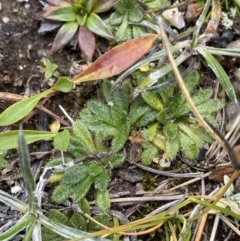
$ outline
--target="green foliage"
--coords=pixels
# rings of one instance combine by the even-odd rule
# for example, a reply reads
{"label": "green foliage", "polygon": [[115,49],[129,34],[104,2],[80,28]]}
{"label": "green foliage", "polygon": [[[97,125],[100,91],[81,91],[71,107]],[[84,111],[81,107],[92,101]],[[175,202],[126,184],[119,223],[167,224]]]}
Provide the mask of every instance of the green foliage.
{"label": "green foliage", "polygon": [[86,198],[82,198],[78,203],[78,204],[80,208],[83,213],[90,214],[90,206]]}
{"label": "green foliage", "polygon": [[[186,102],[184,97],[181,92],[174,92],[171,88],[174,86],[169,86],[166,88],[150,92],[152,93],[144,92],[142,96],[146,103],[158,111],[156,119],[158,122],[151,125],[146,129],[142,133],[145,138],[166,153],[168,159],[174,159],[180,150],[183,152],[186,158],[193,159],[197,158],[200,149],[205,142],[211,143],[213,141],[211,137],[203,128],[199,126],[197,122],[190,114],[190,109]],[[183,78],[188,89],[192,94],[192,98],[201,115],[215,125],[216,125],[216,121],[214,121],[213,114],[223,107],[223,102],[216,103],[211,97],[213,93],[212,89],[205,89],[195,90],[200,77],[197,71],[192,71]],[[142,157],[145,161],[143,162],[150,164],[149,161],[146,161],[147,155],[151,153],[151,159],[153,156],[154,150],[149,144],[143,152]]]}
{"label": "green foliage", "polygon": [[[108,215],[106,214],[102,214],[104,215],[97,215],[93,217],[95,220],[103,224],[104,225],[110,227],[108,226],[112,226]],[[89,232],[90,230],[93,231],[98,231],[102,229],[102,227],[95,223],[96,222],[90,221],[88,227]]]}
{"label": "green foliage", "polygon": [[[93,222],[88,220],[84,215],[84,214],[76,212],[71,216],[70,217],[62,213],[58,210],[54,209],[50,209],[49,213],[48,214],[49,219],[58,222],[58,223],[84,231],[89,230],[93,232],[98,231],[102,229],[100,226]],[[51,230],[45,227],[43,227],[42,232],[42,237],[43,241],[47,241],[51,240],[58,241],[62,241],[66,239],[62,237]],[[106,214],[102,214],[104,215],[99,215],[92,217],[104,225],[111,226],[110,217]]]}
{"label": "green foliage", "polygon": [[59,150],[64,151],[66,151],[67,147],[68,146],[70,137],[69,136],[69,132],[66,130],[61,131],[63,132],[58,132],[54,138],[54,147]]}
{"label": "green foliage", "polygon": [[96,194],[96,204],[99,210],[104,213],[108,213],[108,212],[110,208],[110,198],[109,194],[107,190],[101,191],[98,190]]}
{"label": "green foliage", "polygon": [[[149,15],[145,14],[144,13],[141,7],[137,2],[138,1],[126,0],[120,0],[113,6],[115,7],[115,11],[111,14],[109,18],[105,20],[106,23],[109,28],[114,35],[117,42],[127,41],[128,40],[142,36],[148,33],[153,32],[152,30],[146,27],[147,24],[149,28],[151,26],[155,24],[153,24]],[[143,23],[145,20],[145,25]]]}
{"label": "green foliage", "polygon": [[59,77],[58,66],[50,61],[49,59],[44,58],[43,61],[43,63],[45,67],[43,70],[44,74],[44,78],[47,80],[53,77],[59,78],[57,77]]}
{"label": "green foliage", "polygon": [[[98,194],[96,198],[101,196],[102,202],[109,202],[108,198],[107,186],[109,178],[109,171],[111,168],[115,168],[121,165],[125,159],[125,155],[116,153],[109,156],[101,158],[97,161],[88,162],[81,164],[77,164],[67,169],[64,173],[61,182],[55,189],[52,195],[52,200],[57,203],[61,203],[71,197],[81,205],[83,200],[93,184]],[[103,132],[99,131],[95,128],[92,128],[92,132],[82,121],[78,120],[73,125],[68,152],[75,157],[90,156],[101,152],[103,148],[99,143],[105,142],[106,134],[102,135],[104,132],[104,125],[102,126]],[[111,204],[103,206],[99,198],[97,202],[101,211],[108,212],[110,205]],[[106,123],[110,122],[109,118],[107,120],[103,114],[98,122],[101,124],[100,120]],[[100,102],[95,101],[96,104],[106,110],[109,111],[105,105]],[[96,114],[98,110],[95,105],[91,105],[91,110]],[[58,161],[55,160],[54,164],[62,164]],[[115,121],[119,124],[119,120],[115,117]],[[123,102],[120,102],[121,106],[125,106]],[[125,140],[129,135],[124,135]],[[117,117],[119,113],[115,112]],[[118,102],[117,96],[116,98]]]}
{"label": "green foliage", "polygon": [[5,158],[7,154],[7,151],[0,151],[0,169],[4,168],[8,166],[8,163],[6,159]]}
{"label": "green foliage", "polygon": [[158,151],[159,151],[157,147],[153,145],[149,144],[143,146],[144,150],[142,153],[141,158],[142,163],[145,165],[150,165],[152,162],[153,158],[157,157],[158,155]]}
{"label": "green foliage", "polygon": [[144,109],[140,108],[134,111],[130,106],[130,100],[132,89],[130,84],[124,83],[121,87],[115,88],[114,92],[110,92],[108,83],[103,83],[102,90],[107,103],[103,103],[99,101],[95,100],[88,101],[85,107],[80,113],[80,118],[83,123],[93,132],[99,137],[99,132],[101,133],[102,141],[110,137],[112,138],[111,146],[111,150],[116,153],[123,147],[129,136],[130,132],[132,126],[137,123],[146,112],[147,110],[151,110],[146,105]]}
{"label": "green foliage", "polygon": [[[49,0],[45,0],[50,4],[54,4],[54,6],[45,7],[43,13],[39,14],[35,19],[38,20],[43,21],[43,27],[44,25],[44,21],[53,21],[61,23],[62,25],[59,30],[52,45],[51,54],[54,54],[60,50],[73,39],[78,31],[78,43],[81,50],[83,54],[87,59],[91,61],[95,50],[96,42],[94,34],[98,35],[107,39],[114,39],[113,35],[101,19],[96,13],[104,12],[110,9],[114,5],[115,0],[105,1],[89,1],[85,0],[81,1],[72,1],[72,2],[65,0],[60,1],[56,4]],[[58,75],[56,70],[58,66],[51,64],[50,60],[44,60],[44,64],[46,67],[45,78]],[[43,32],[47,29],[45,25],[44,30],[40,28],[39,33]],[[51,22],[47,23],[51,25]],[[48,29],[51,31],[51,28]],[[85,43],[88,42],[88,45]]]}
{"label": "green foliage", "polygon": [[[25,116],[33,110],[41,99],[57,91],[68,92],[72,89],[73,85],[73,84],[68,78],[64,77],[60,77],[54,87],[28,98],[24,98],[16,103],[13,104],[3,111],[0,115],[0,126],[5,126],[13,124],[25,117]],[[33,136],[34,131],[28,131],[32,133],[32,138]],[[15,148],[13,147],[8,147],[8,149]],[[39,137],[41,135],[38,135],[38,139]],[[11,132],[9,133],[13,133],[15,132]],[[5,145],[1,145],[1,147],[3,146]],[[39,132],[34,132],[37,133]]]}

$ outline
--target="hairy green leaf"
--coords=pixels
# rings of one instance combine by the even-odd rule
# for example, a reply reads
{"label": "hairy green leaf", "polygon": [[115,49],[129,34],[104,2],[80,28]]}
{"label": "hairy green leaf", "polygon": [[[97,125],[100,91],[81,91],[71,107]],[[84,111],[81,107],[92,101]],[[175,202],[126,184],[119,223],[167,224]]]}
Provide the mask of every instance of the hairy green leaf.
{"label": "hairy green leaf", "polygon": [[[96,114],[97,119],[109,125],[112,125],[112,122],[110,112],[110,107],[104,104],[99,101],[90,101],[87,103],[87,107],[95,116]],[[80,113],[80,119],[81,117],[81,111]]]}
{"label": "hairy green leaf", "polygon": [[81,144],[85,146],[85,149],[87,149],[89,153],[94,153],[96,152],[96,148],[95,148],[91,134],[87,128],[86,125],[81,122],[81,121],[78,120],[74,123],[73,128],[73,132],[76,137]]}
{"label": "hairy green leaf", "polygon": [[106,134],[102,131],[97,131],[95,134],[95,145],[98,153],[99,152],[107,152],[108,150],[108,148],[105,144],[104,146],[105,137],[106,139]]}
{"label": "hairy green leaf", "polygon": [[117,106],[113,106],[111,109],[112,125],[113,125],[118,128],[121,129],[122,129],[123,125],[127,122],[127,115],[126,111],[125,114],[122,109]]}
{"label": "hairy green leaf", "polygon": [[160,149],[161,150],[165,150],[166,137],[163,135],[162,134],[160,131],[157,131],[155,136],[154,137],[152,141],[154,145]]}
{"label": "hairy green leaf", "polygon": [[153,108],[159,111],[163,110],[163,105],[159,98],[154,93],[150,91],[147,91],[143,93],[142,96],[146,103]]}
{"label": "hairy green leaf", "polygon": [[89,176],[96,177],[104,171],[103,167],[99,165],[99,164],[95,162],[91,162],[88,166],[88,172]]}
{"label": "hairy green leaf", "polygon": [[66,129],[61,132],[56,133],[56,136],[54,138],[54,147],[59,150],[64,151],[66,151],[69,143],[70,137],[70,133],[69,135],[68,129],[67,131]]}
{"label": "hairy green leaf", "polygon": [[140,106],[133,105],[130,107],[129,118],[129,122],[132,126],[133,125],[141,119],[141,117],[145,116],[147,111],[150,109],[146,106],[138,107]]}
{"label": "hairy green leaf", "polygon": [[177,123],[178,127],[186,134],[188,135],[190,139],[194,142],[197,147],[200,148],[202,147],[203,143],[202,139],[196,134],[194,132],[190,127],[182,123]]}
{"label": "hairy green leaf", "polygon": [[175,139],[178,134],[178,130],[177,125],[173,123],[168,123],[170,124],[164,125],[163,130],[163,134],[170,140]]}
{"label": "hairy green leaf", "polygon": [[82,198],[79,202],[78,200],[78,204],[82,212],[85,213],[90,214],[90,206],[86,198]]}
{"label": "hairy green leaf", "polygon": [[129,14],[128,16],[129,20],[136,23],[141,21],[143,18],[143,14],[140,7],[136,4],[135,5],[133,8],[129,9]]}
{"label": "hairy green leaf", "polygon": [[69,225],[70,223],[68,217],[64,214],[59,211],[60,210],[54,209],[50,209],[48,214],[50,219],[58,222],[65,225]]}
{"label": "hairy green leaf", "polygon": [[184,82],[189,92],[191,92],[196,86],[200,78],[200,76],[197,70],[193,70],[191,71],[183,78],[184,80]]}
{"label": "hairy green leaf", "polygon": [[196,159],[199,153],[199,147],[191,140],[189,136],[184,133],[180,131],[179,134],[180,146],[186,158],[193,160]]}
{"label": "hairy green leaf", "polygon": [[101,90],[104,97],[107,103],[110,101],[111,97],[111,90],[112,86],[111,82],[107,81],[104,81],[101,86]]}
{"label": "hairy green leaf", "polygon": [[131,93],[132,95],[131,90],[129,85],[126,84],[121,87],[123,88],[115,88],[112,94],[112,100],[114,104],[114,106],[117,106],[121,111],[126,113],[128,112],[128,108],[130,103]]}
{"label": "hairy green leaf", "polygon": [[192,99],[195,105],[197,106],[202,104],[210,99],[213,94],[213,89],[209,88],[205,88],[207,89],[200,89],[196,94],[195,92],[192,96]]}
{"label": "hairy green leaf", "polygon": [[87,178],[78,184],[74,187],[75,200],[78,201],[80,201],[84,196],[85,198],[85,196],[89,190],[93,182],[93,178],[89,176]]}
{"label": "hairy green leaf", "polygon": [[96,204],[99,210],[104,213],[108,213],[110,208],[110,196],[107,190],[103,191],[99,191],[99,189],[96,194]]}
{"label": "hairy green leaf", "polygon": [[127,16],[128,15],[124,16],[124,17],[120,25],[115,34],[116,40],[117,42],[121,42],[125,40],[125,41],[130,39],[126,37],[128,36],[127,35],[126,33],[128,29],[129,23]]}
{"label": "hairy green leaf", "polygon": [[69,186],[62,183],[56,187],[53,192],[52,196],[52,200],[57,203],[62,203],[68,199],[72,194],[73,193],[72,188],[69,188]]}
{"label": "hairy green leaf", "polygon": [[216,112],[224,106],[223,102],[219,101],[217,102],[212,99],[211,99],[206,102],[202,104],[197,106],[197,108],[200,114],[204,116],[211,115],[211,114]]}
{"label": "hairy green leaf", "polygon": [[170,161],[171,160],[175,158],[178,152],[180,147],[179,140],[179,136],[177,135],[174,139],[170,140],[167,140],[166,143],[165,151],[167,155],[167,157]]}
{"label": "hairy green leaf", "polygon": [[87,230],[87,221],[84,215],[80,213],[74,213],[72,217],[70,219],[70,223],[76,228],[81,230],[85,230],[83,231]]}
{"label": "hairy green leaf", "polygon": [[123,154],[112,154],[107,160],[110,165],[112,168],[116,168],[121,166],[125,160],[126,156]]}
{"label": "hairy green leaf", "polygon": [[210,134],[202,127],[200,126],[196,126],[198,127],[192,127],[192,129],[196,135],[200,138],[205,142],[208,143],[212,143],[214,140]]}
{"label": "hairy green leaf", "polygon": [[63,176],[62,181],[62,183],[67,184],[74,184],[78,183],[83,180],[88,176],[88,165],[81,164],[77,164],[67,169]]}
{"label": "hairy green leaf", "polygon": [[149,144],[148,143],[147,148],[145,148],[141,156],[142,163],[145,165],[150,165],[152,163],[153,159],[154,158],[158,157],[158,148],[156,146]]}
{"label": "hairy green leaf", "polygon": [[94,180],[94,183],[95,189],[99,189],[97,190],[102,191],[106,190],[109,178],[109,175],[108,170],[103,170],[103,172],[97,176],[96,177]]}
{"label": "hairy green leaf", "polygon": [[141,132],[143,137],[147,140],[150,141],[152,141],[154,137],[156,134],[157,129],[159,124],[156,122],[149,126],[149,128],[145,129]]}
{"label": "hairy green leaf", "polygon": [[[124,133],[120,132],[115,135],[113,140],[112,141],[112,149],[113,153],[114,153],[118,152],[122,147],[123,149],[123,147],[125,143],[128,139],[128,133]],[[128,131],[129,133],[129,130]]]}

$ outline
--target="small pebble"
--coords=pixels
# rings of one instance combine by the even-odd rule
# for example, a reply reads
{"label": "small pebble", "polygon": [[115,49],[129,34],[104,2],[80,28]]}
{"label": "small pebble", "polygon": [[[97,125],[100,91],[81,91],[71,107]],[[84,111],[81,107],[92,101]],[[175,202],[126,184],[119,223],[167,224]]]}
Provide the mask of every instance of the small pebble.
{"label": "small pebble", "polygon": [[167,168],[170,167],[171,163],[171,162],[163,158],[162,157],[159,161],[159,165],[163,168]]}
{"label": "small pebble", "polygon": [[7,23],[11,20],[7,17],[2,17],[2,21],[5,23]]}
{"label": "small pebble", "polygon": [[11,193],[14,194],[20,193],[22,190],[23,189],[19,186],[15,186],[11,188]]}
{"label": "small pebble", "polygon": [[27,9],[27,10],[31,8],[31,5],[29,3],[25,3],[27,4],[24,4],[24,8]]}
{"label": "small pebble", "polygon": [[174,9],[169,9],[162,12],[162,15],[170,24],[171,25],[179,29],[181,29],[185,27],[185,23],[183,15],[184,14],[180,12],[179,13],[178,8],[172,8]]}
{"label": "small pebble", "polygon": [[135,191],[137,192],[144,191],[143,185],[139,182],[137,183],[136,184]]}

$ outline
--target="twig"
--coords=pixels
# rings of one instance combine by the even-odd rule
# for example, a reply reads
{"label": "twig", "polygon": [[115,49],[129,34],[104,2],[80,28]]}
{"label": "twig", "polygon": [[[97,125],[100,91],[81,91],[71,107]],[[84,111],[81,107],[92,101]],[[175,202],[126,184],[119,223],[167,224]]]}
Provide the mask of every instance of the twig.
{"label": "twig", "polygon": [[174,173],[163,171],[161,171],[148,167],[142,165],[137,163],[132,163],[136,166],[142,169],[150,172],[153,173],[164,176],[179,178],[186,178],[193,177],[197,177],[201,179],[205,174],[203,172],[193,173]]}

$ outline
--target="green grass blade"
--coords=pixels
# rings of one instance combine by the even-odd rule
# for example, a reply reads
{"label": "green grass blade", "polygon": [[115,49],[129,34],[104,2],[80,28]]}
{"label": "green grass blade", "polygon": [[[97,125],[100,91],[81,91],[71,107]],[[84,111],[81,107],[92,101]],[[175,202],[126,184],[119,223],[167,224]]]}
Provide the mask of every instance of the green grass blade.
{"label": "green grass blade", "polygon": [[[138,69],[143,65],[149,62],[153,61],[158,60],[163,57],[166,56],[166,50],[164,49],[155,53],[151,54],[150,54],[145,58],[139,61],[135,64],[129,68],[117,78],[115,82],[112,87],[113,90],[117,85],[118,85],[129,75]],[[177,44],[170,47],[170,48],[173,52],[190,46],[190,42],[191,41],[188,40],[177,43]]]}
{"label": "green grass blade", "polygon": [[[89,233],[79,230],[66,226],[48,218],[43,215],[39,213],[39,219],[38,221],[43,225],[54,232],[62,236],[63,237],[70,239],[73,238],[81,237],[85,235],[89,234]],[[86,240],[91,241],[109,241],[109,239],[103,238],[102,237],[96,238],[92,237],[94,238],[89,238]]]}
{"label": "green grass blade", "polygon": [[198,37],[204,21],[209,9],[211,2],[211,0],[206,0],[208,1],[204,4],[204,8],[201,14],[196,23],[196,27],[193,33],[193,39],[191,45],[193,48],[197,43]]}
{"label": "green grass blade", "polygon": [[1,190],[0,191],[0,201],[13,208],[23,213],[25,213],[29,210],[28,209],[29,206],[23,202],[15,198],[9,194]]}
{"label": "green grass blade", "polygon": [[29,151],[27,146],[26,143],[22,130],[19,131],[18,140],[18,149],[20,162],[21,170],[23,177],[26,189],[28,193],[29,199],[29,212],[35,215],[36,215],[37,211],[37,200],[34,194],[35,189],[36,187],[33,175],[31,170],[30,159]]}
{"label": "green grass blade", "polygon": [[212,70],[215,74],[216,76],[230,100],[235,100],[233,101],[237,102],[237,100],[235,92],[233,87],[228,77],[228,76],[220,64],[215,57],[204,48],[202,47],[198,47],[197,49],[199,53],[203,56],[206,61],[208,65]]}
{"label": "green grass blade", "polygon": [[20,232],[25,228],[29,220],[29,214],[25,214],[15,225],[10,228],[5,232],[0,234],[0,240],[4,240],[5,241],[9,240],[13,240],[13,237]]}
{"label": "green grass blade", "polygon": [[[240,57],[240,50],[236,48],[234,49],[225,48],[227,49],[220,48],[216,48],[207,46],[203,48],[205,48],[205,50],[206,50],[210,53],[216,55],[223,55],[235,57]],[[198,50],[198,47],[194,48],[197,50]]]}

